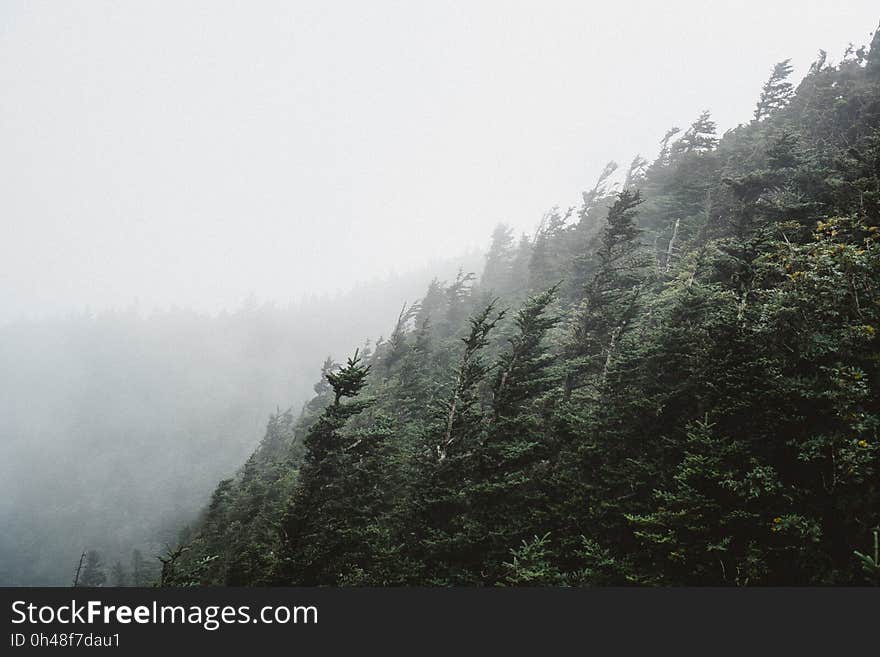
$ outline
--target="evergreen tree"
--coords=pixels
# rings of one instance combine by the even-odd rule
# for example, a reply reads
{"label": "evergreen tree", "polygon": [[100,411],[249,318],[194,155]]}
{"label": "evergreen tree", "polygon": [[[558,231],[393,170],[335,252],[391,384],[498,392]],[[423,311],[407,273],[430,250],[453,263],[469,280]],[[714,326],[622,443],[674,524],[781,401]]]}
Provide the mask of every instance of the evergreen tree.
{"label": "evergreen tree", "polygon": [[332,389],[333,401],[308,432],[304,441],[305,453],[298,480],[282,522],[282,558],[277,575],[283,583],[302,585],[342,583],[354,569],[363,567],[361,552],[369,552],[366,536],[360,535],[358,527],[351,527],[359,499],[350,497],[351,477],[357,465],[358,449],[365,438],[344,434],[343,429],[348,420],[364,410],[366,403],[356,398],[366,384],[370,367],[363,365],[356,351],[345,366],[334,372],[328,372],[326,378]]}
{"label": "evergreen tree", "polygon": [[498,294],[505,294],[511,289],[513,274],[514,246],[513,229],[503,224],[498,224],[492,234],[491,243],[486,255],[484,269],[480,282],[483,287]]}
{"label": "evergreen tree", "polygon": [[659,167],[664,167],[669,165],[672,151],[672,141],[675,136],[681,132],[680,128],[676,126],[672,126],[665,134],[660,143],[660,150],[657,158],[654,164],[655,170]]}
{"label": "evergreen tree", "polygon": [[425,416],[428,408],[433,400],[437,386],[431,376],[433,352],[432,339],[432,330],[429,318],[425,317],[421,324],[417,326],[412,339],[412,346],[404,358],[398,374],[399,385],[398,400],[398,410],[403,421],[411,421]]}
{"label": "evergreen tree", "polygon": [[545,434],[539,400],[554,384],[553,359],[545,342],[547,334],[559,320],[547,312],[556,295],[558,285],[529,299],[515,316],[516,334],[509,339],[509,348],[499,357],[492,386],[492,421],[485,429],[474,451],[474,476],[467,485],[466,496],[468,501],[463,530],[470,535],[468,550],[481,556],[480,579],[487,583],[501,583],[508,577],[506,562],[512,549],[540,534],[547,524],[545,476],[546,465],[552,454],[552,440]]}
{"label": "evergreen tree", "polygon": [[131,581],[134,586],[143,587],[151,585],[153,577],[140,549],[134,549],[132,552],[131,567]]}
{"label": "evergreen tree", "polygon": [[467,538],[462,528],[467,503],[465,488],[474,466],[472,455],[484,427],[479,388],[489,370],[481,353],[489,343],[489,337],[505,313],[496,311],[492,301],[470,320],[470,330],[462,340],[464,346],[454,374],[454,379],[443,400],[438,404],[433,421],[421,435],[422,448],[414,456],[412,489],[405,514],[407,527],[405,534],[408,543],[406,550],[415,564],[409,578],[439,584],[472,583],[477,576],[480,556],[467,548]]}
{"label": "evergreen tree", "polygon": [[573,208],[569,208],[564,212],[557,208],[553,208],[543,219],[535,237],[529,265],[529,291],[537,292],[548,288],[564,278],[567,268],[567,261],[568,246],[565,239],[569,229],[568,221],[573,213]]}
{"label": "evergreen tree", "polygon": [[107,578],[104,568],[104,564],[99,552],[92,550],[86,551],[86,556],[83,568],[79,578],[78,586],[89,587],[99,587],[105,585]]}
{"label": "evergreen tree", "polygon": [[459,268],[455,281],[446,287],[444,291],[445,297],[445,315],[441,325],[443,334],[447,336],[454,334],[467,315],[468,309],[468,299],[473,282],[476,277],[473,272],[465,273]]}
{"label": "evergreen tree", "polygon": [[772,113],[788,104],[794,92],[793,86],[788,80],[792,70],[789,58],[775,65],[770,77],[764,85],[754,113],[754,118],[756,122],[764,119]]}
{"label": "evergreen tree", "polygon": [[410,323],[416,316],[419,311],[419,304],[415,304],[410,306],[404,303],[388,342],[386,355],[383,363],[386,369],[392,368],[399,360],[405,356],[408,347],[407,340],[407,330]]}
{"label": "evergreen tree", "polygon": [[509,418],[522,411],[527,402],[548,389],[552,380],[546,371],[553,357],[545,351],[544,337],[559,321],[559,317],[546,315],[548,307],[555,300],[559,283],[541,294],[531,297],[517,313],[515,320],[517,334],[509,340],[509,349],[500,358],[496,368],[496,379],[492,388],[493,396],[492,406],[496,418]]}
{"label": "evergreen tree", "polygon": [[532,242],[528,235],[523,233],[520,238],[516,247],[515,254],[511,266],[511,289],[507,294],[512,294],[521,293],[528,288],[529,276],[529,265],[532,255]]}
{"label": "evergreen tree", "polygon": [[[590,217],[593,210],[596,209],[601,201],[609,196],[610,192],[609,185],[610,178],[619,167],[618,163],[612,160],[607,163],[600,174],[597,181],[592,189],[582,193],[583,202],[578,214],[581,221],[585,221]],[[637,160],[634,160],[630,173],[634,172],[638,165]]]}
{"label": "evergreen tree", "polygon": [[704,111],[697,119],[671,147],[671,153],[673,158],[685,156],[685,155],[706,153],[714,149],[718,142],[716,135],[716,124],[711,119],[710,111]]}
{"label": "evergreen tree", "polygon": [[637,313],[644,273],[645,259],[638,239],[642,231],[635,222],[637,210],[642,201],[639,191],[625,190],[618,195],[607,216],[607,225],[603,231],[593,258],[596,270],[583,292],[582,302],[575,318],[568,352],[574,360],[567,384],[567,393],[584,384],[584,378],[600,374],[603,380],[623,334],[629,327]]}
{"label": "evergreen tree", "polygon": [[113,566],[111,572],[111,582],[113,587],[124,587],[129,585],[128,575],[121,561],[116,561]]}

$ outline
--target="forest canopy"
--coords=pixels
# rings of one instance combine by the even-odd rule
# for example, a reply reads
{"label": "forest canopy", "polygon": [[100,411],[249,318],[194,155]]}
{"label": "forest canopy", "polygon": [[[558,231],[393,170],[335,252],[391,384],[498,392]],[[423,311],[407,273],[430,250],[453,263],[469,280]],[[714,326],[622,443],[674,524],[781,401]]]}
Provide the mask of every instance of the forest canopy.
{"label": "forest canopy", "polygon": [[869,48],[851,49],[834,65],[822,53],[796,87],[787,60],[771,67],[751,120],[720,136],[709,112],[700,113],[689,127],[669,129],[653,162],[636,157],[619,186],[609,183],[617,165],[610,165],[579,207],[552,209],[532,235],[517,235],[504,225],[494,230],[481,278],[464,270],[449,280],[434,280],[418,302],[403,307],[386,340],[337,361],[328,358],[305,412],[272,415],[263,440],[235,477],[219,482],[207,507],[163,561],[162,585],[859,585],[880,582],[875,544],[880,518],[880,425],[878,339],[880,304],[880,35]]}

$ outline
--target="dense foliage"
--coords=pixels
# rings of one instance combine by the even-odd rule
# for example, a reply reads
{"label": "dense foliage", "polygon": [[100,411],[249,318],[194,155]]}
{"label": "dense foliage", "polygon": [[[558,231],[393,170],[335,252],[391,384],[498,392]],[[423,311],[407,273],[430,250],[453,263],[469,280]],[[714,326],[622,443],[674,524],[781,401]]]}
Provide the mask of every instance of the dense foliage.
{"label": "dense foliage", "polygon": [[851,51],[835,66],[820,58],[797,88],[788,83],[789,63],[776,65],[750,122],[719,137],[707,112],[685,131],[670,130],[654,163],[636,158],[621,188],[609,188],[610,167],[579,208],[549,212],[535,235],[517,238],[503,225],[494,232],[482,279],[463,273],[449,285],[435,280],[419,304],[403,309],[390,338],[338,365],[329,360],[303,415],[272,417],[264,442],[236,478],[220,483],[203,517],[166,561],[163,584],[396,585],[752,585],[861,584],[879,581],[874,544],[880,517],[880,350],[880,36],[871,48]]}

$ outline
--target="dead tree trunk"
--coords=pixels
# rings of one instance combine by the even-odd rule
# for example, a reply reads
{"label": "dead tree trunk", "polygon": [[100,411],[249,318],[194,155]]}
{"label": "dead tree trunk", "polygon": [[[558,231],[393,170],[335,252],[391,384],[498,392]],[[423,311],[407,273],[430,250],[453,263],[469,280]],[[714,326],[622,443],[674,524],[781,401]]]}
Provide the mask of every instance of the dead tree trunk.
{"label": "dead tree trunk", "polygon": [[78,587],[79,578],[81,573],[83,562],[86,556],[86,552],[83,551],[80,558],[76,571],[75,576],[73,583],[73,587]]}
{"label": "dead tree trunk", "polygon": [[671,261],[673,253],[673,249],[679,228],[680,223],[680,219],[676,219],[675,224],[674,222],[673,232],[667,248],[665,263],[665,273],[668,273],[671,267]]}

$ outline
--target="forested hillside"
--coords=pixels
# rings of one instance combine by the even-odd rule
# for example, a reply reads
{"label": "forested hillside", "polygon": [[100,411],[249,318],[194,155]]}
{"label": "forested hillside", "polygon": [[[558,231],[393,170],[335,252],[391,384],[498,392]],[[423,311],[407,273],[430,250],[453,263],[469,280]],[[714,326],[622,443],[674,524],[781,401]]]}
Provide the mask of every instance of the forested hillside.
{"label": "forested hillside", "polygon": [[880,418],[878,340],[880,304],[880,36],[870,49],[849,49],[841,62],[830,64],[823,53],[795,89],[787,61],[775,66],[750,121],[720,136],[707,111],[685,130],[670,129],[654,162],[636,158],[619,188],[610,187],[613,165],[578,207],[549,211],[535,234],[519,236],[503,226],[494,231],[481,278],[468,274],[432,283],[419,302],[403,308],[386,341],[326,365],[304,414],[280,413],[270,419],[264,439],[236,477],[220,482],[201,518],[165,557],[162,585],[856,585],[880,582],[874,539],[880,519]]}

